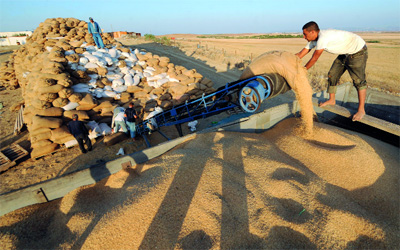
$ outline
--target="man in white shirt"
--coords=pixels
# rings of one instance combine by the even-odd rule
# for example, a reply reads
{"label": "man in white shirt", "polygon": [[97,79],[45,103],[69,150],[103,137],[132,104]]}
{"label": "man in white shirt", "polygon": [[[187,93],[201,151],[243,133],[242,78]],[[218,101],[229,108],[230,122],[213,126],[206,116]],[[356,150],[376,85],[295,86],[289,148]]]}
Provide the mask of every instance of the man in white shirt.
{"label": "man in white shirt", "polygon": [[[113,113],[114,113],[112,121],[113,134],[119,132],[120,128],[121,126],[122,128],[124,133],[128,133],[125,122],[125,118],[124,114],[125,110],[123,107],[118,107],[114,109]],[[114,126],[115,124],[115,128]]]}
{"label": "man in white shirt", "polygon": [[328,87],[327,91],[330,95],[329,100],[320,104],[321,107],[328,105],[335,105],[336,101],[335,100],[336,86],[340,78],[347,69],[358,92],[359,104],[357,113],[353,115],[352,121],[359,121],[365,116],[365,103],[367,86],[365,70],[368,53],[365,41],[359,36],[350,32],[338,30],[320,30],[316,22],[309,22],[303,26],[303,33],[304,37],[308,42],[306,46],[300,52],[296,54],[299,58],[302,58],[311,51],[311,49],[315,48],[312,58],[307,62],[305,66],[307,70],[313,66],[324,50],[330,53],[339,55],[333,63],[328,74]]}

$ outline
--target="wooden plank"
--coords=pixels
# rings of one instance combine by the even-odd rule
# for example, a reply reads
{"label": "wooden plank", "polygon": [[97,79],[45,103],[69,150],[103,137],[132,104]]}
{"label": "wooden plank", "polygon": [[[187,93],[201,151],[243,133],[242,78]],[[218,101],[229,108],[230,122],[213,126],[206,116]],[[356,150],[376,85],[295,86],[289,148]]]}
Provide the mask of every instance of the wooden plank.
{"label": "wooden plank", "polygon": [[[366,114],[359,123],[360,122],[379,129],[395,135],[400,136],[400,126],[396,124],[388,122]],[[314,98],[313,99],[313,104],[314,106],[328,111],[347,118],[351,118],[353,116],[351,112],[347,109],[344,107],[337,105],[332,106],[332,105],[321,107],[318,106],[318,100]]]}

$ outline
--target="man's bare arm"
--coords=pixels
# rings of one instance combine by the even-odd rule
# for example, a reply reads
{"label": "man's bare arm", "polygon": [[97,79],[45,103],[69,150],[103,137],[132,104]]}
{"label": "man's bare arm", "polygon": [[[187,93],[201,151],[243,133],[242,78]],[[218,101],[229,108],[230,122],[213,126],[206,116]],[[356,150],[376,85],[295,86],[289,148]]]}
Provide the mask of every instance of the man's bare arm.
{"label": "man's bare arm", "polygon": [[323,50],[323,49],[319,50],[315,50],[313,54],[311,59],[309,60],[305,66],[305,67],[307,70],[313,66],[320,56],[322,54]]}
{"label": "man's bare arm", "polygon": [[309,53],[310,49],[303,48],[299,53],[295,54],[297,56],[301,59],[302,58],[307,54]]}

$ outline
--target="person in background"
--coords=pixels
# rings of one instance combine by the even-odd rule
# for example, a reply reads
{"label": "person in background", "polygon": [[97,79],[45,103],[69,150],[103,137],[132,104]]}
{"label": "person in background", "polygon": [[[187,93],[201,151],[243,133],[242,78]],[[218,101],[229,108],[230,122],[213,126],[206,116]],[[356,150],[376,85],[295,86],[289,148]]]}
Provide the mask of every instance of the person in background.
{"label": "person in background", "polygon": [[100,27],[96,21],[95,23],[92,17],[89,17],[90,22],[88,24],[88,30],[89,34],[91,34],[93,38],[98,49],[102,48],[103,50],[104,46],[101,36],[102,32],[100,28]]}
{"label": "person in background", "polygon": [[119,130],[121,126],[122,128],[124,133],[126,133],[128,132],[126,127],[125,120],[125,109],[122,107],[118,107],[114,109],[113,113],[112,126],[111,126],[113,129],[113,133],[117,133]]}
{"label": "person in background", "polygon": [[[90,139],[88,136],[89,132],[86,127],[84,123],[82,121],[78,121],[78,116],[79,115],[75,114],[71,117],[74,119],[70,122],[69,122],[67,126],[71,134],[74,136],[78,143],[81,151],[83,153],[85,153],[92,150],[92,144]],[[87,147],[87,152],[84,146],[84,142],[85,143]]]}
{"label": "person in background", "polygon": [[132,102],[128,105],[130,106],[125,110],[126,124],[128,127],[130,131],[130,135],[133,140],[134,141],[135,141],[136,131],[136,124],[135,124],[137,116],[136,110],[134,109],[134,105]]}
{"label": "person in background", "polygon": [[303,26],[303,33],[304,37],[308,42],[306,46],[300,52],[296,54],[299,58],[303,58],[307,54],[314,48],[316,48],[310,60],[306,63],[305,67],[307,70],[313,66],[324,50],[333,54],[338,54],[338,56],[333,63],[328,74],[328,86],[329,100],[319,104],[320,108],[327,105],[335,105],[336,103],[335,97],[336,87],[340,78],[346,70],[348,71],[358,92],[359,105],[357,113],[353,115],[352,120],[355,121],[359,121],[365,116],[365,103],[367,87],[366,75],[365,72],[368,55],[367,47],[365,41],[359,36],[351,32],[338,30],[320,30],[316,22],[311,21]]}

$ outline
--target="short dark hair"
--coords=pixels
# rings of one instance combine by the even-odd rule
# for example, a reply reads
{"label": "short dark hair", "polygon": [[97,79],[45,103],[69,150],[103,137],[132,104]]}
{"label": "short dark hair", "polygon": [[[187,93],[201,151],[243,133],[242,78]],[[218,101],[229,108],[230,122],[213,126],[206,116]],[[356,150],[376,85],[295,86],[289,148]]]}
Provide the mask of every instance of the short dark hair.
{"label": "short dark hair", "polygon": [[302,30],[303,28],[303,30],[306,29],[308,31],[312,31],[312,30],[320,32],[318,31],[320,31],[319,27],[317,23],[313,21],[311,21],[307,23],[303,26]]}
{"label": "short dark hair", "polygon": [[72,118],[74,119],[72,120],[78,119],[78,114],[73,114]]}
{"label": "short dark hair", "polygon": [[134,106],[134,103],[132,102],[128,104],[130,105],[128,106]]}

